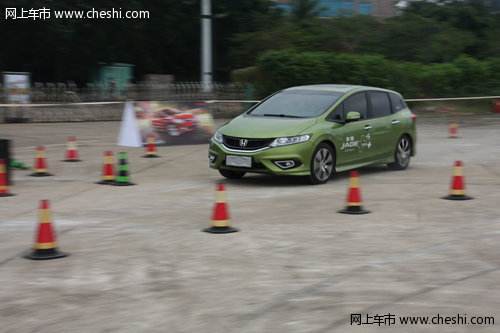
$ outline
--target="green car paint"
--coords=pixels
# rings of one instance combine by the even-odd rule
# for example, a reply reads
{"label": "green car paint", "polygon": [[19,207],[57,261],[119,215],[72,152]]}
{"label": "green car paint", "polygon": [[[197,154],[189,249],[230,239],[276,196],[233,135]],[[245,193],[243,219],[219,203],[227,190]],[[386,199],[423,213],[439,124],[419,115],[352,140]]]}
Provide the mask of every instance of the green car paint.
{"label": "green car paint", "polygon": [[271,95],[246,112],[219,128],[210,143],[209,151],[210,167],[219,170],[222,175],[229,178],[238,178],[247,173],[270,173],[280,175],[292,175],[309,176],[313,184],[325,183],[335,171],[343,171],[373,164],[387,164],[395,169],[405,169],[416,152],[416,135],[415,124],[416,116],[409,110],[400,94],[393,91],[372,87],[345,85],[312,85],[288,88]]}

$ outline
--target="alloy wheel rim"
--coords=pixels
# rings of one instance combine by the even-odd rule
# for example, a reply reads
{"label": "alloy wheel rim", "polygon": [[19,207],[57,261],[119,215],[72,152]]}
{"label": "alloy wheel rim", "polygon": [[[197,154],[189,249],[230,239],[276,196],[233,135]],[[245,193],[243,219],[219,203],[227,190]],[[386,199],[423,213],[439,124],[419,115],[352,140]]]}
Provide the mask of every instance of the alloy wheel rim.
{"label": "alloy wheel rim", "polygon": [[399,141],[397,149],[397,155],[398,161],[401,166],[406,166],[409,162],[410,158],[411,148],[409,140],[407,138],[403,138]]}
{"label": "alloy wheel rim", "polygon": [[315,175],[320,181],[324,181],[330,177],[333,167],[333,159],[332,155],[328,149],[322,147],[316,154],[314,160],[314,171]]}
{"label": "alloy wheel rim", "polygon": [[173,125],[168,125],[168,134],[171,136],[179,136],[180,134],[177,130],[175,126]]}

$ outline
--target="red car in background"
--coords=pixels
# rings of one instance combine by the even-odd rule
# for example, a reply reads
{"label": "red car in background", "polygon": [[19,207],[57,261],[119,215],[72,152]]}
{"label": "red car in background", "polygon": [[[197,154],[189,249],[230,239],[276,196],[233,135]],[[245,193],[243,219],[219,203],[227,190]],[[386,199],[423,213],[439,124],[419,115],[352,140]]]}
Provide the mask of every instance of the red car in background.
{"label": "red car in background", "polygon": [[198,127],[198,121],[195,115],[191,113],[187,112],[183,112],[170,108],[169,108],[159,111],[155,115],[155,119],[152,120],[154,131],[158,133],[160,138],[167,142],[168,136],[173,137],[177,137],[184,133],[189,132],[195,131]]}

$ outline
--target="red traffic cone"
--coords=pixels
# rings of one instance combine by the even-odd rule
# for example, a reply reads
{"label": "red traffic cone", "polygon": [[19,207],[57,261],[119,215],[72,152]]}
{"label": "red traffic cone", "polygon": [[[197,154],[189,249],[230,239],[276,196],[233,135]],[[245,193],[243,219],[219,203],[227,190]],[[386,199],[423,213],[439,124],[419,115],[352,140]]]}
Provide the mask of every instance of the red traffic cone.
{"label": "red traffic cone", "polygon": [[59,258],[67,256],[69,253],[58,251],[56,237],[52,229],[51,220],[51,214],[48,200],[41,200],[40,203],[39,219],[38,230],[35,243],[31,252],[24,255],[25,258],[36,260],[41,260]]}
{"label": "red traffic cone", "polygon": [[213,215],[212,220],[211,227],[202,230],[209,233],[229,233],[236,232],[239,230],[230,226],[230,219],[225,197],[225,186],[222,182],[217,185],[216,196],[216,202],[213,209]]}
{"label": "red traffic cone", "polygon": [[76,140],[74,136],[69,136],[71,137],[68,137],[67,145],[66,156],[65,162],[77,162],[81,161],[78,157],[78,152],[76,146]]}
{"label": "red traffic cone", "polygon": [[113,153],[110,151],[106,151],[104,154],[104,161],[102,171],[101,181],[97,182],[97,184],[113,184],[115,180],[114,166],[113,157]]}
{"label": "red traffic cone", "polygon": [[146,153],[147,154],[142,157],[151,158],[155,158],[160,157],[157,155],[156,148],[156,139],[154,135],[155,134],[149,134],[147,137]]}
{"label": "red traffic cone", "polygon": [[7,175],[7,171],[4,159],[0,159],[0,197],[13,196],[14,194],[9,193],[8,179]]}
{"label": "red traffic cone", "polygon": [[457,121],[451,121],[449,127],[449,138],[458,138],[458,125]]}
{"label": "red traffic cone", "polygon": [[473,197],[467,196],[465,189],[463,169],[463,165],[461,161],[456,161],[455,164],[453,173],[449,195],[442,197],[443,199],[454,200],[466,200],[473,199]]}
{"label": "red traffic cone", "polygon": [[31,176],[41,177],[46,176],[52,176],[52,174],[48,173],[47,170],[47,165],[45,157],[45,150],[43,146],[38,146],[36,151],[35,166],[34,165],[35,172],[30,175]]}
{"label": "red traffic cone", "polygon": [[359,175],[358,171],[351,171],[350,176],[350,181],[348,193],[346,203],[346,207],[338,212],[340,213],[353,214],[365,214],[370,212],[363,209],[362,206],[361,192],[359,186]]}

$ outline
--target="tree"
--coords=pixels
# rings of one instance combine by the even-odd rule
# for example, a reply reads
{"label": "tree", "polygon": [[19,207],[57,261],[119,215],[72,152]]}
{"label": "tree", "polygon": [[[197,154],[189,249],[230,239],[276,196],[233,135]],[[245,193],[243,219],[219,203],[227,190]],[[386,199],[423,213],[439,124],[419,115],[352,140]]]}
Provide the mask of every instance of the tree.
{"label": "tree", "polygon": [[322,10],[322,9],[317,8],[319,0],[293,0],[291,6],[291,16],[294,22],[301,22],[305,20],[313,18],[318,16]]}
{"label": "tree", "polygon": [[[248,65],[246,59],[250,58],[255,59],[251,54],[240,51],[232,52],[236,49],[245,50],[246,46],[245,43],[247,39],[254,39],[253,33],[259,36],[265,35],[265,32],[284,23],[283,15],[280,9],[272,7],[270,0],[218,0],[212,2],[213,8],[212,12],[223,16],[223,18],[213,20],[214,62],[215,74],[214,79],[220,81],[227,80],[230,70],[236,67]],[[247,38],[240,36],[248,36]]]}

